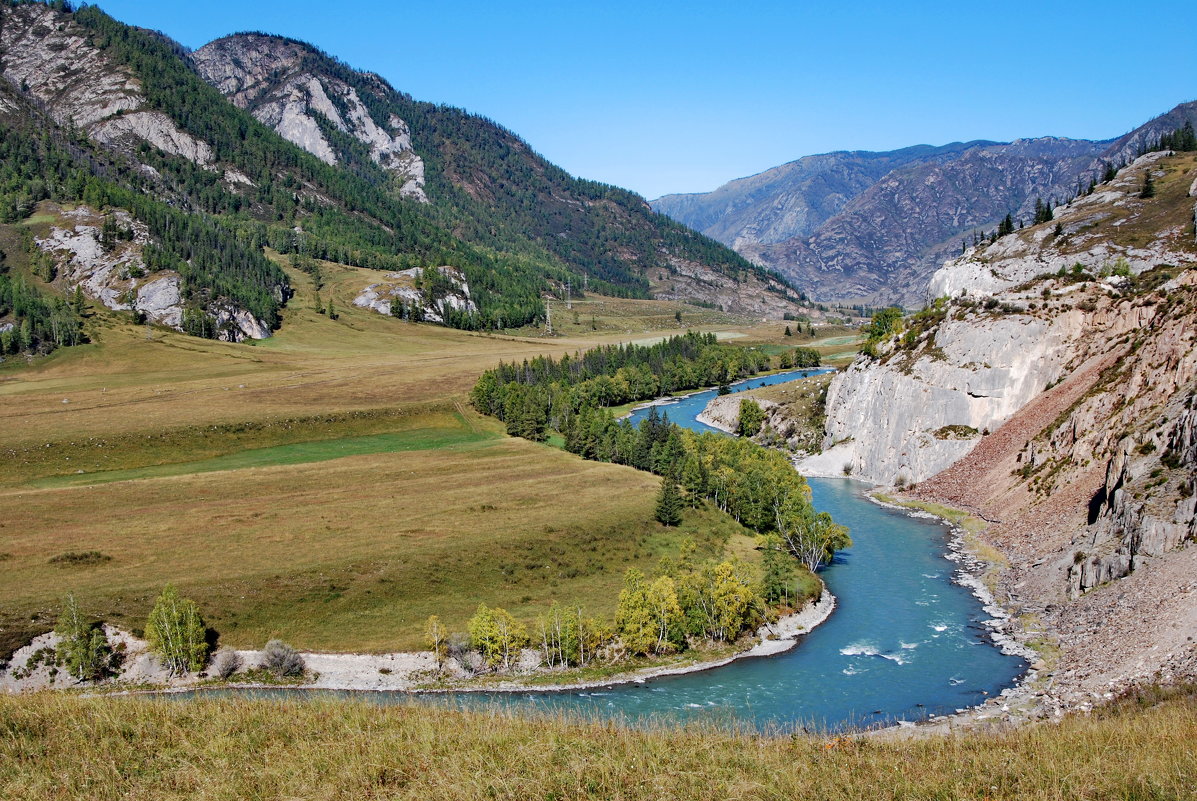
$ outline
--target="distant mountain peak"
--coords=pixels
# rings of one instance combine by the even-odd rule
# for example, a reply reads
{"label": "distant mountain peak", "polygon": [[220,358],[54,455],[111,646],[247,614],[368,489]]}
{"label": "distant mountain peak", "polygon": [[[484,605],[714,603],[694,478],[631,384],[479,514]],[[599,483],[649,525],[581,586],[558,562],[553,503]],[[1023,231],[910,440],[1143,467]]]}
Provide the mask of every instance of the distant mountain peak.
{"label": "distant mountain peak", "polygon": [[1147,142],[1197,116],[1197,102],[1184,103],[1116,140],[1096,141],[1053,136],[1019,138],[1009,143],[978,140],[938,146],[918,145],[887,152],[843,151],[807,156],[751,176],[734,180],[708,193],[664,196],[653,201],[654,208],[732,247],[751,261],[778,271],[813,298],[821,301],[919,304],[924,300],[931,274],[976,231],[994,228],[1008,213],[1016,219],[1029,219],[1036,201],[1061,203],[1078,192],[1078,184],[1101,172],[1105,163],[1126,163]]}

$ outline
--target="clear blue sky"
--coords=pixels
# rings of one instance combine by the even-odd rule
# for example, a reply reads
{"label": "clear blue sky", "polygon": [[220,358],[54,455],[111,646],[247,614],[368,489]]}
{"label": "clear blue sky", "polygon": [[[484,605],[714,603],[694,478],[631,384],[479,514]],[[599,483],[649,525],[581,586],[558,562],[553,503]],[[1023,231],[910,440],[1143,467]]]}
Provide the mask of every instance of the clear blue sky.
{"label": "clear blue sky", "polygon": [[886,150],[913,144],[1055,135],[1088,138],[1112,138],[1185,100],[1197,99],[1197,0],[1165,0],[1137,5],[1107,0],[1016,2],[826,2],[607,0],[603,2],[411,2],[355,3],[210,0],[190,3],[101,0],[100,6],[123,22],[159,29],[192,48],[234,31],[262,30],[308,41],[358,68],[376,71],[417,99],[448,103],[490,117],[516,132],[542,154],[576,175],[628,187],[652,198],[668,192],[702,191],[808,154],[844,149]]}

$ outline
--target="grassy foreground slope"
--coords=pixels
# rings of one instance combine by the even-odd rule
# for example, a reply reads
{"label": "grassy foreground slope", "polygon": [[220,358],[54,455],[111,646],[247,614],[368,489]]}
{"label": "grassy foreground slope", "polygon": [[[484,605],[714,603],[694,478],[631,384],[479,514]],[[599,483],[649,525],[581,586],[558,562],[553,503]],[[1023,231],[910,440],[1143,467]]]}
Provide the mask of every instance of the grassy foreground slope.
{"label": "grassy foreground slope", "polygon": [[1197,701],[1190,687],[1165,698],[1129,700],[1092,715],[1005,731],[899,741],[850,738],[738,736],[693,728],[647,732],[601,723],[575,723],[492,714],[461,713],[417,706],[381,707],[351,702],[178,701],[131,698],[88,699],[47,693],[16,699],[0,697],[0,794],[7,798],[106,799],[140,798],[441,799],[971,799],[1039,801],[1194,798]]}
{"label": "grassy foreground slope", "polygon": [[[352,298],[378,274],[325,263],[322,301],[333,300],[339,319],[317,314],[309,276],[287,268],[298,293],[286,310],[287,324],[274,338],[252,345],[194,339],[168,330],[133,326],[121,315],[95,308],[87,326],[93,344],[62,350],[29,366],[12,359],[0,367],[0,646],[0,656],[54,624],[64,593],[74,591],[87,613],[128,628],[140,628],[158,590],[169,580],[197,601],[224,644],[255,648],[274,635],[305,649],[389,651],[421,647],[423,623],[433,613],[458,630],[482,601],[529,621],[555,601],[581,603],[589,615],[610,617],[627,567],[649,569],[691,535],[704,556],[754,552],[742,529],[724,516],[698,510],[678,529],[666,529],[652,519],[658,479],[633,469],[584,461],[547,445],[507,438],[495,421],[479,417],[462,402],[480,372],[497,363],[643,336],[658,320],[674,326],[676,309],[695,324],[734,319],[683,304],[597,298],[596,330],[566,338],[488,336],[402,322],[352,307]],[[108,559],[50,561],[59,556],[93,551]]]}

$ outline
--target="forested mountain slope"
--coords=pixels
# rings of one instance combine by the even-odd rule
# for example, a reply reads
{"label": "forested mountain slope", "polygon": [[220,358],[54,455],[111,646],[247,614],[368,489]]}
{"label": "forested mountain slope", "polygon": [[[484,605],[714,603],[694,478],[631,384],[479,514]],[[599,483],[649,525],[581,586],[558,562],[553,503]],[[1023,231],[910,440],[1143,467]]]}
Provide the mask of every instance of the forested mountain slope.
{"label": "forested mountain slope", "polygon": [[[50,220],[9,264],[51,261],[28,289],[52,298],[79,289],[114,309],[169,309],[149,319],[203,335],[234,339],[269,335],[290,292],[284,274],[262,254],[266,246],[307,268],[315,259],[391,271],[455,267],[471,302],[448,305],[427,290],[428,318],[469,329],[519,326],[540,320],[547,294],[586,288],[618,296],[647,297],[654,292],[766,315],[796,310],[797,292],[722,246],[653,212],[641,198],[621,189],[573,178],[536,155],[512,133],[463,111],[414,102],[373,75],[356,72],[306,45],[264,35],[230,37],[193,55],[166,37],[117,22],[92,5],[72,12],[66,4],[6,3],[0,6],[0,46],[5,89],[0,121],[6,138],[0,203],[10,224],[26,222],[41,201],[57,204],[37,218]],[[233,103],[204,81],[197,69],[229,90]]]}
{"label": "forested mountain slope", "polygon": [[927,299],[928,278],[945,260],[961,252],[962,242],[973,245],[975,233],[992,231],[1008,213],[1016,224],[1033,220],[1036,201],[1061,205],[1103,174],[1106,164],[1121,165],[1137,156],[1145,142],[1197,118],[1197,103],[1185,103],[1116,140],[1096,141],[1053,138],[1023,139],[1010,143],[973,142],[936,148],[919,147],[884,153],[835,153],[809,157],[726,185],[708,194],[666,196],[653,202],[654,207],[724,242],[757,263],[775,268],[816,300],[894,302],[917,306]]}

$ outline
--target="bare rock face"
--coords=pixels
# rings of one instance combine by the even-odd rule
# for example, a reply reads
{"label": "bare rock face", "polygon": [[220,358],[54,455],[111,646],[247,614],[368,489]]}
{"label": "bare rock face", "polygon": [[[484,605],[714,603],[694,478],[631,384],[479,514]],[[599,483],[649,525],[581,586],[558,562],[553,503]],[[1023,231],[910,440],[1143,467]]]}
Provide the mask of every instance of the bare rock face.
{"label": "bare rock face", "polygon": [[417,268],[384,274],[386,280],[366,286],[353,300],[354,306],[371,309],[381,314],[401,316],[419,321],[442,323],[450,311],[473,313],[478,310],[470,295],[470,288],[463,274],[455,268],[443,265],[437,271],[448,280],[448,286],[431,298],[416,285],[422,271]]}
{"label": "bare rock face", "polygon": [[[65,290],[73,291],[76,287],[111,310],[141,312],[149,322],[181,330],[183,320],[182,278],[173,269],[149,273],[143,257],[143,249],[151,241],[146,225],[123,210],[101,213],[84,205],[59,213],[66,225],[53,225],[48,236],[34,241],[38,248],[54,257],[57,270],[57,281]],[[269,327],[244,310],[220,303],[207,310],[213,315],[220,338],[233,341],[268,338],[271,334]],[[103,230],[105,223],[122,234],[114,241],[105,241]]]}
{"label": "bare rock face", "polygon": [[880,362],[862,356],[833,381],[828,392],[824,452],[801,463],[801,471],[821,475],[850,475],[883,484],[918,482],[936,474],[969,452],[979,442],[982,432],[993,431],[1061,375],[1068,357],[1067,345],[1082,332],[1083,317],[1078,313],[1045,319],[1019,314],[985,317],[966,316],[944,322],[920,351]]}
{"label": "bare rock face", "polygon": [[413,151],[409,126],[393,114],[385,121],[375,120],[355,88],[336,76],[315,70],[308,46],[276,37],[245,33],[217,40],[196,51],[191,57],[200,75],[241,108],[245,109],[285,138],[329,164],[339,164],[339,156],[321,126],[323,122],[367,145],[371,160],[402,179],[401,194],[425,202],[423,160]]}
{"label": "bare rock face", "polygon": [[212,152],[209,146],[179,129],[169,117],[148,107],[140,83],[126,66],[115,63],[104,53],[90,44],[85,30],[70,18],[46,6],[32,4],[3,9],[0,36],[4,76],[42,105],[58,123],[82,129],[97,141],[131,150],[138,142],[145,141],[166,152],[206,166],[212,161]]}

